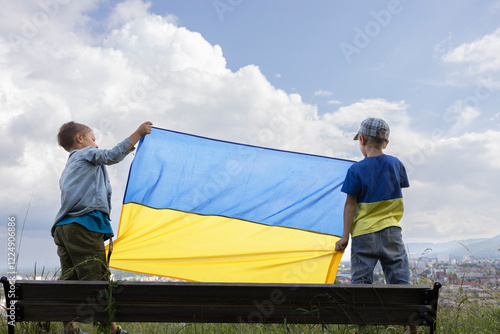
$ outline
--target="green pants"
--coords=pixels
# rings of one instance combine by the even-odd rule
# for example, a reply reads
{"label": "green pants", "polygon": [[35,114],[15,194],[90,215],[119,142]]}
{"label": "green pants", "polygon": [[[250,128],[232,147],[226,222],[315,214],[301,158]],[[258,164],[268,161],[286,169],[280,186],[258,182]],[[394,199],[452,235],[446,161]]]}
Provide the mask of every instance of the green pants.
{"label": "green pants", "polygon": [[55,227],[54,241],[57,246],[57,252],[60,259],[61,267],[61,280],[108,280],[106,262],[106,256],[104,244],[104,234],[87,230],[85,227],[77,223],[71,223]]}

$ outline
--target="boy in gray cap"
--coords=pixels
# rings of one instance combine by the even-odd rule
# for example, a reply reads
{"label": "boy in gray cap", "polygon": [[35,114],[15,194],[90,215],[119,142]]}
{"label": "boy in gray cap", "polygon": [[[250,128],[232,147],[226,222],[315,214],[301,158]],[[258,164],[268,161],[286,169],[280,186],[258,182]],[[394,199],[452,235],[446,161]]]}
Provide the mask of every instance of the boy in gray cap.
{"label": "boy in gray cap", "polygon": [[[377,118],[368,118],[362,122],[354,140],[359,140],[360,150],[364,157],[361,161],[352,165],[348,171],[341,191],[346,193],[347,197],[344,209],[344,229],[342,238],[336,243],[335,250],[342,251],[347,247],[350,234],[352,238],[351,253],[351,284],[371,284],[373,280],[373,271],[379,260],[388,284],[411,284],[408,258],[402,238],[401,228],[399,224],[404,212],[404,204],[401,189],[410,186],[404,165],[395,157],[384,154],[383,150],[387,147],[390,131],[388,124],[384,120]],[[410,332],[416,332],[416,327],[410,326]]]}

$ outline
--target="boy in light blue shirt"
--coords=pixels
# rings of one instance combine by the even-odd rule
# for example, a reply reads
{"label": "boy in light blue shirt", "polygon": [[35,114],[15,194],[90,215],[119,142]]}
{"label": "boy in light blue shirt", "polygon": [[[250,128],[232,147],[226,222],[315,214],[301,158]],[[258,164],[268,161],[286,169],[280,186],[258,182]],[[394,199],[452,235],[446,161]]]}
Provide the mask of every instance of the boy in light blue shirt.
{"label": "boy in light blue shirt", "polygon": [[[111,187],[106,166],[120,162],[131,152],[135,149],[134,145],[143,137],[151,132],[152,122],[142,123],[137,130],[113,148],[108,150],[98,148],[93,131],[86,125],[73,122],[69,122],[62,125],[58,134],[58,142],[70,155],[59,181],[61,192],[61,207],[56,217],[51,233],[57,246],[57,252],[60,258],[61,266],[61,279],[68,280],[107,280],[105,261],[106,263],[104,241],[112,237],[113,233],[109,218],[111,207]],[[82,333],[74,323],[63,323],[65,333]],[[122,334],[126,333],[114,323],[110,324],[110,333]],[[95,258],[99,260],[88,260]]]}

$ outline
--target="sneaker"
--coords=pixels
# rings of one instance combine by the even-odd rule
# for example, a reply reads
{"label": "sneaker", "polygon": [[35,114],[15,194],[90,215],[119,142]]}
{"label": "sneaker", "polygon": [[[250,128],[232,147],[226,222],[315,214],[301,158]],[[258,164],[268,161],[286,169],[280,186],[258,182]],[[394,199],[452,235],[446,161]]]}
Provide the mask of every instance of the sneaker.
{"label": "sneaker", "polygon": [[116,331],[112,334],[129,334],[120,327],[122,326],[116,326],[118,327],[117,331]]}

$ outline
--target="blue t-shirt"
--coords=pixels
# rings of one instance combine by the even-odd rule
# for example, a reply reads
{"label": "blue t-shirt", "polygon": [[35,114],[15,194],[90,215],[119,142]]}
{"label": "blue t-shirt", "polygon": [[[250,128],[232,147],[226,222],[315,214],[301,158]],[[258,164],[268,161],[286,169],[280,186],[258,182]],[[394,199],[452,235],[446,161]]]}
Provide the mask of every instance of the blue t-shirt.
{"label": "blue t-shirt", "polygon": [[379,231],[390,226],[398,226],[404,211],[404,203],[401,188],[409,187],[409,183],[405,168],[401,161],[395,157],[383,154],[375,157],[368,157],[352,165],[348,171],[341,191],[350,195],[356,197],[358,205],[351,230],[352,237]]}
{"label": "blue t-shirt", "polygon": [[114,236],[110,221],[108,214],[98,210],[93,211],[83,215],[74,217],[70,216],[66,216],[55,225],[58,226],[73,223],[77,223],[83,226],[90,231],[101,233],[105,235],[105,239],[103,240],[108,240],[109,238]]}

